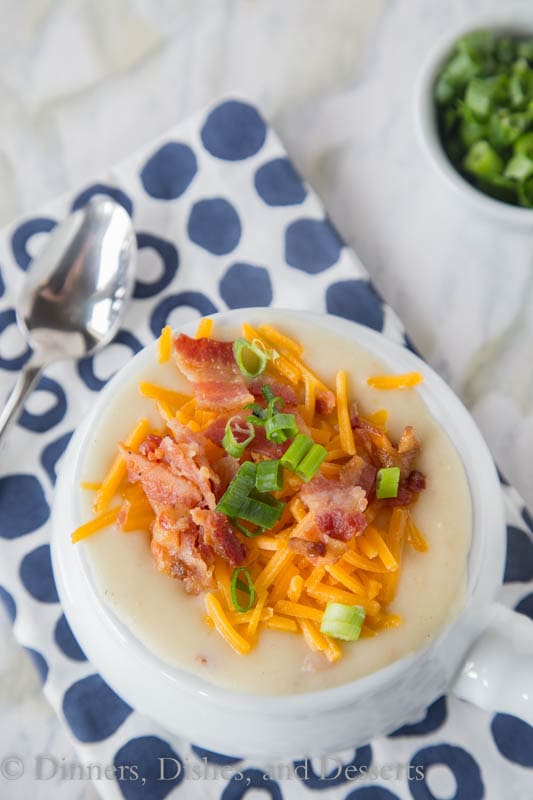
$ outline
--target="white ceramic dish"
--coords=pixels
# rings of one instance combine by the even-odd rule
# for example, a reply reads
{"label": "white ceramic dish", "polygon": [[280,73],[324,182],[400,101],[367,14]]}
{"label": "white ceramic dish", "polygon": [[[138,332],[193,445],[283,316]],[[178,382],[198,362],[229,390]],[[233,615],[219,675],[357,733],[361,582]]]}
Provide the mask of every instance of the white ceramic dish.
{"label": "white ceramic dish", "polygon": [[[273,324],[282,325],[286,315],[351,339],[383,360],[394,371],[421,370],[425,378],[419,392],[435,419],[446,430],[463,461],[472,500],[473,530],[465,608],[428,646],[372,674],[334,689],[288,696],[256,696],[224,689],[160,661],[117,619],[92,580],[81,548],[71,546],[69,533],[82,522],[76,502],[81,460],[91,432],[112,394],[134,378],[139,379],[155,357],[155,344],[140,352],[107,386],[71,442],[63,461],[54,502],[52,549],[54,570],[63,607],[74,632],[86,654],[112,688],[132,705],[171,731],[215,750],[264,757],[310,755],[361,744],[423,714],[427,705],[453,685],[459,674],[458,693],[486,707],[521,715],[533,723],[533,623],[521,616],[492,603],[502,578],[505,550],[505,528],[499,483],[490,454],[471,417],[445,383],[411,352],[369,329],[332,316],[263,309],[260,315]],[[258,315],[258,309],[244,309],[225,313],[223,318],[236,324]],[[484,628],[485,632],[466,660],[466,655]],[[193,333],[196,324],[183,327],[184,332]],[[517,680],[508,679],[511,669]]]}
{"label": "white ceramic dish", "polygon": [[468,182],[457,170],[448,157],[442,145],[437,126],[435,103],[433,93],[435,81],[440,71],[450,54],[457,39],[471,31],[485,29],[512,35],[533,35],[533,11],[509,11],[503,16],[490,16],[477,18],[467,25],[446,34],[431,50],[424,64],[417,80],[415,92],[415,125],[419,141],[430,162],[448,185],[473,207],[481,212],[508,224],[519,227],[528,226],[533,227],[533,209],[523,208],[492,198]]}

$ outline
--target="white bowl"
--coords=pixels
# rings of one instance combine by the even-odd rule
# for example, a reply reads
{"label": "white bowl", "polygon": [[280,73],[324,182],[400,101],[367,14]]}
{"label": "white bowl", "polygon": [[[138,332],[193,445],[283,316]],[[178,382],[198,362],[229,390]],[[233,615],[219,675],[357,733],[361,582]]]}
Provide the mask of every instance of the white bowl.
{"label": "white bowl", "polygon": [[468,24],[449,32],[433,46],[417,79],[415,91],[415,125],[418,138],[425,153],[436,170],[445,180],[466,202],[479,211],[508,224],[515,226],[533,226],[533,209],[522,208],[491,197],[480,190],[466,180],[457,170],[444,150],[438,130],[434,91],[435,82],[444,64],[450,55],[458,38],[472,31],[486,29],[509,35],[533,35],[533,8],[531,11],[521,10],[509,11],[504,15],[477,17]]}
{"label": "white bowl", "polygon": [[[130,704],[173,732],[214,750],[265,757],[297,757],[360,745],[424,713],[424,709],[451,685],[474,638],[489,621],[488,610],[502,578],[505,548],[505,530],[500,487],[492,458],[471,417],[448,386],[417,356],[377,332],[337,317],[301,312],[254,308],[227,312],[219,316],[235,325],[258,316],[274,325],[282,325],[288,314],[295,319],[352,340],[381,359],[395,372],[419,370],[425,377],[419,391],[431,414],[447,433],[463,461],[471,496],[473,523],[465,607],[428,646],[372,674],[336,688],[294,695],[258,696],[227,690],[162,662],[119,621],[93,581],[81,548],[72,546],[69,534],[82,522],[76,499],[82,458],[92,433],[111,397],[124,385],[138,379],[155,360],[156,343],[137,354],[113,379],[102,392],[69,446],[60,471],[53,512],[52,558],[60,597],[71,627],[91,662],[113,689]],[[184,327],[184,332],[193,333],[193,324]]]}

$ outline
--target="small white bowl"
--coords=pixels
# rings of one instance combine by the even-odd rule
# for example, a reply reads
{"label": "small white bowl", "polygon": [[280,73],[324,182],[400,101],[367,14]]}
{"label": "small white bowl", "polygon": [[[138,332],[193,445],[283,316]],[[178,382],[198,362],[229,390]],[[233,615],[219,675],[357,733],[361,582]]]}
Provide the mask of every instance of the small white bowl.
{"label": "small white bowl", "polygon": [[[415,355],[377,332],[340,318],[303,312],[261,309],[263,319],[278,326],[289,313],[292,319],[353,341],[384,361],[394,372],[423,371],[424,382],[418,391],[433,417],[445,429],[463,462],[472,500],[473,530],[466,601],[463,610],[425,647],[372,674],[336,688],[293,695],[256,696],[222,688],[165,663],[148,650],[115,615],[93,581],[81,548],[71,546],[70,533],[82,522],[75,498],[81,460],[111,396],[134,379],[138,381],[155,358],[156,343],[137,354],[104,389],[70,444],[62,464],[54,502],[52,544],[53,567],[62,603],[70,624],[85,653],[107,682],[130,704],[168,729],[214,750],[266,757],[318,754],[360,745],[422,714],[427,705],[451,686],[473,641],[490,620],[490,606],[502,579],[505,549],[505,529],[501,493],[492,458],[470,415],[447,385]],[[259,309],[239,309],[214,317],[236,325],[257,315]],[[520,714],[523,701],[519,697],[512,709]],[[490,680],[490,704],[496,704]],[[192,333],[194,324],[185,326],[185,332]],[[478,674],[486,675],[481,664]]]}
{"label": "small white bowl", "polygon": [[419,141],[429,160],[446,182],[474,208],[512,226],[533,226],[533,209],[522,208],[491,197],[470,183],[460,174],[447,155],[442,144],[438,129],[434,91],[435,82],[441,70],[451,53],[455,43],[460,37],[472,31],[485,29],[513,36],[533,35],[533,7],[531,11],[514,11],[505,15],[476,18],[439,40],[431,50],[417,80],[415,91],[415,125]]}

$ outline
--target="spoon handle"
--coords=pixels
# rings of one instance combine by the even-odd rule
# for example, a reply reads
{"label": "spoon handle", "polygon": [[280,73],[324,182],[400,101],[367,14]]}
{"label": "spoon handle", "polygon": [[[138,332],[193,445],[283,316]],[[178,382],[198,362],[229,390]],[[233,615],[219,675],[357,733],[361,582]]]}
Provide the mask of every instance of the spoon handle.
{"label": "spoon handle", "polygon": [[27,396],[31,391],[39,377],[44,366],[30,363],[23,368],[15,385],[0,416],[0,448],[9,429],[13,423],[17,421],[22,411]]}

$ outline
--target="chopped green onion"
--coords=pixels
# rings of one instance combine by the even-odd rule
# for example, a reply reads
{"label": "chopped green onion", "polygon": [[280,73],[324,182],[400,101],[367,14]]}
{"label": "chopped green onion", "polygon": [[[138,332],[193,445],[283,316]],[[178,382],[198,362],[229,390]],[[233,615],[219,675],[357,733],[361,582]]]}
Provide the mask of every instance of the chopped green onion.
{"label": "chopped green onion", "polygon": [[333,602],[327,604],[322,619],[320,629],[321,633],[328,635],[334,638],[346,641],[354,641],[358,639],[360,635],[363,622],[365,618],[365,609],[360,606],[350,606]]}
{"label": "chopped green onion", "polygon": [[528,156],[523,153],[518,153],[509,160],[505,169],[504,176],[521,182],[533,174],[533,161]]}
{"label": "chopped green onion", "polygon": [[495,101],[502,92],[504,80],[502,82],[503,75],[489,78],[474,78],[469,83],[465,95],[465,102],[467,106],[479,119],[487,119]]}
{"label": "chopped green onion", "polygon": [[316,474],[327,455],[327,450],[324,446],[315,443],[297,466],[295,470],[296,474],[306,482],[310,481],[314,476]]}
{"label": "chopped green onion", "polygon": [[265,353],[268,359],[274,361],[280,357],[278,352],[274,349],[267,349],[263,341],[258,338],[254,338],[252,341],[252,344]]}
{"label": "chopped green onion", "polygon": [[312,439],[307,435],[299,433],[295,438],[287,450],[281,458],[281,462],[282,466],[287,467],[294,471],[298,465],[310,450],[313,445]]}
{"label": "chopped green onion", "polygon": [[294,414],[286,414],[278,413],[266,419],[265,428],[267,439],[277,443],[281,443],[294,436],[299,432]]}
{"label": "chopped green onion", "polygon": [[247,378],[254,378],[260,375],[265,369],[267,364],[268,358],[265,352],[253,344],[248,342],[242,338],[237,338],[233,344],[233,350],[235,359],[242,375]]}
{"label": "chopped green onion", "polygon": [[480,140],[471,146],[467,153],[463,163],[466,171],[478,177],[487,178],[496,174],[500,174],[503,168],[503,162],[498,154],[486,140]]}
{"label": "chopped green onion", "polygon": [[244,501],[248,499],[250,492],[255,487],[256,473],[256,464],[250,461],[246,461],[239,469],[236,475],[229,485],[226,491],[217,504],[216,510],[230,517],[237,517]]}
{"label": "chopped green onion", "polygon": [[270,385],[266,384],[262,386],[261,391],[266,403],[268,403],[272,400],[274,399],[274,394],[272,389]]}
{"label": "chopped green onion", "polygon": [[[248,421],[244,422],[237,416],[233,416],[227,421],[224,436],[222,440],[222,445],[228,454],[236,458],[240,458],[247,446],[253,439],[255,435],[255,431],[253,425]],[[237,439],[237,435],[246,437],[243,439]]]}
{"label": "chopped green onion", "polygon": [[533,130],[520,136],[516,141],[514,145],[514,152],[517,154],[523,154],[533,159]]}
{"label": "chopped green onion", "polygon": [[263,533],[265,529],[261,527],[257,527],[253,530],[251,530],[247,527],[242,524],[237,520],[233,519],[232,523],[239,531],[249,538],[252,538],[259,535]]}
{"label": "chopped green onion", "polygon": [[276,502],[274,506],[267,502],[251,497],[247,497],[241,505],[236,516],[246,521],[256,525],[264,529],[270,529],[279,521],[285,504]]}
{"label": "chopped green onion", "polygon": [[398,494],[398,490],[400,477],[400,467],[387,467],[378,470],[376,478],[376,495],[377,499],[381,499],[396,498]]}
{"label": "chopped green onion", "polygon": [[[236,567],[233,572],[230,583],[230,590],[232,602],[234,607],[238,612],[245,613],[251,609],[255,600],[255,587],[251,576],[247,568],[243,567]],[[241,605],[237,592],[239,588],[243,593],[248,595],[248,602],[246,606]],[[247,584],[244,592],[241,587],[243,586],[241,579],[239,579],[241,574],[244,575]]]}
{"label": "chopped green onion", "polygon": [[256,489],[260,492],[266,492],[279,491],[283,485],[283,474],[280,460],[267,460],[261,461],[257,464],[256,479]]}

